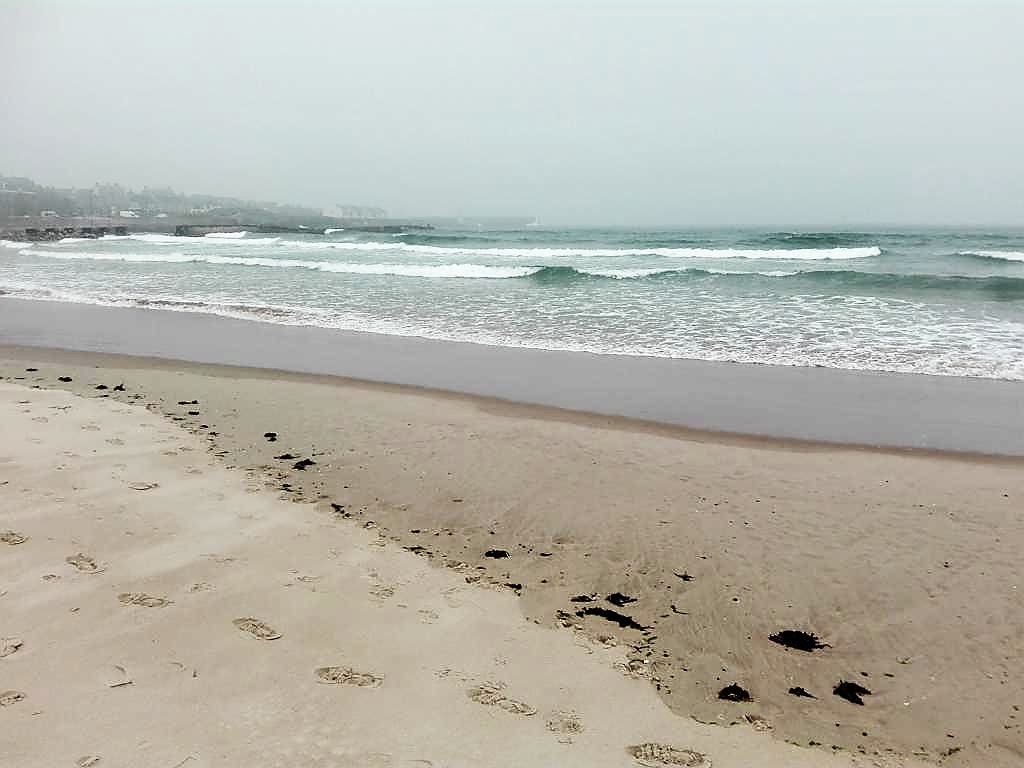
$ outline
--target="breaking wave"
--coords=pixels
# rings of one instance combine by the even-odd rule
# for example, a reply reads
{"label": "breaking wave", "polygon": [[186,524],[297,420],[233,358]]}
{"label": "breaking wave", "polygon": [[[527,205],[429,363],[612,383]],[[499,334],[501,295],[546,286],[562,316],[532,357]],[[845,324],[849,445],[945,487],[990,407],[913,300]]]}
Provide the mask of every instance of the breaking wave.
{"label": "breaking wave", "polygon": [[988,300],[1007,301],[1024,299],[1024,277],[911,274],[829,269],[781,270],[746,270],[685,266],[610,268],[585,266],[452,264],[416,264],[376,263],[183,253],[179,252],[147,253],[112,253],[24,248],[18,254],[68,261],[80,260],[164,264],[202,264],[273,269],[300,269],[327,273],[391,277],[438,279],[528,279],[548,284],[601,280],[626,282],[653,281],[662,284],[667,281],[714,280],[756,281],[762,289],[769,285],[816,293],[896,294],[972,292]]}
{"label": "breaking wave", "polygon": [[1015,262],[1024,262],[1024,252],[1020,251],[1002,251],[981,250],[977,251],[960,251],[959,255],[985,259],[991,259]]}
{"label": "breaking wave", "polygon": [[723,249],[686,247],[584,248],[570,247],[496,248],[449,247],[434,245],[412,244],[404,242],[333,242],[284,240],[280,245],[313,250],[389,251],[433,256],[483,258],[495,257],[534,258],[590,257],[607,258],[634,256],[705,259],[829,260],[863,259],[881,255],[881,249],[876,246],[854,248],[796,249]]}

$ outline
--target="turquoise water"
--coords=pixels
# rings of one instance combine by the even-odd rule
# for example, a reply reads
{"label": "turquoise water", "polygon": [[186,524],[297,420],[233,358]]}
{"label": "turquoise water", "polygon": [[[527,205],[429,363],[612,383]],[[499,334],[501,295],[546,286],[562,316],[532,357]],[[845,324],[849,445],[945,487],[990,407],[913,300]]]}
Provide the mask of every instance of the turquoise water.
{"label": "turquoise water", "polygon": [[348,233],[270,236],[241,233],[193,238],[146,234],[32,244],[0,241],[0,291],[17,297],[210,313],[277,323],[309,325],[497,345],[618,354],[1024,379],[1024,232],[918,231],[894,232],[778,232],[527,228],[513,231],[438,230],[394,235]]}

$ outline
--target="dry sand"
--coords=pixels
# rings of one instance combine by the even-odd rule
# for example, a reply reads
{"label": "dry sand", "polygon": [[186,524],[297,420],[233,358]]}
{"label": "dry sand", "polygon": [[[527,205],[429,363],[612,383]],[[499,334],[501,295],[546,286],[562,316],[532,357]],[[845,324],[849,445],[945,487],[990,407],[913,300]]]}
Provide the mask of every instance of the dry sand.
{"label": "dry sand", "polygon": [[[145,404],[199,435],[110,401],[77,401],[63,394],[5,389],[4,433],[18,436],[3,448],[0,525],[32,537],[3,554],[5,617],[15,615],[23,647],[0,662],[1,685],[30,695],[0,714],[18,713],[16,765],[58,765],[103,748],[113,765],[138,764],[142,750],[158,750],[143,764],[172,766],[191,755],[196,765],[411,765],[630,765],[629,746],[656,742],[704,752],[717,765],[911,765],[915,759],[955,766],[1014,766],[1024,761],[1016,670],[1024,650],[1019,563],[1024,476],[1021,461],[863,450],[722,438],[467,398],[290,375],[51,352],[7,351],[0,373],[25,385],[53,386]],[[320,685],[313,669],[338,665],[384,678],[379,686]],[[787,650],[768,639],[784,628],[816,632],[830,646],[813,652]],[[277,641],[256,641],[230,622],[252,615],[283,634]],[[108,564],[103,574],[82,575],[63,559],[82,551]],[[548,731],[555,712],[576,712],[585,730],[577,735]],[[871,689],[860,707],[831,694],[840,679]],[[753,703],[720,702],[717,691],[734,682],[751,692]],[[164,609],[118,602],[121,593],[173,599]],[[135,681],[115,689],[96,677],[117,664]],[[247,474],[216,466],[204,446]],[[611,610],[646,628],[619,628]],[[159,482],[159,488],[135,492],[130,482]],[[385,535],[424,555],[397,552]],[[797,685],[817,698],[797,698],[786,692]],[[511,701],[524,702],[536,715],[517,714]],[[489,681],[508,684],[499,693],[480,688]],[[781,739],[820,747],[792,750]],[[684,715],[735,727],[703,726]]]}
{"label": "dry sand", "polygon": [[672,715],[648,685],[623,675],[624,652],[525,622],[515,607],[515,596],[472,585],[348,522],[278,499],[211,460],[200,440],[140,408],[0,384],[0,420],[5,438],[0,467],[4,653],[0,674],[0,762],[13,768],[72,766],[403,766],[632,765],[629,747],[642,747],[653,765],[781,766],[850,765],[852,761],[779,744],[750,728],[724,729],[688,722]]}

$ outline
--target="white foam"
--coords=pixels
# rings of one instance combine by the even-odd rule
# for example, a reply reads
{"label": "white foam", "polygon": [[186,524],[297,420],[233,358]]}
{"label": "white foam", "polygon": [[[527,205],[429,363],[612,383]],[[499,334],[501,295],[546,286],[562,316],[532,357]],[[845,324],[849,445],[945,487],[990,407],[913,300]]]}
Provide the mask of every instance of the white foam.
{"label": "white foam", "polygon": [[133,234],[126,237],[130,239],[151,244],[177,244],[208,245],[239,245],[243,246],[254,245],[268,245],[280,242],[280,237],[254,238],[245,238],[243,233],[233,233],[212,233],[199,237],[182,236],[162,234]]}
{"label": "white foam", "polygon": [[736,270],[705,268],[704,271],[714,274],[731,275],[756,275],[764,277],[787,277],[801,274],[800,270],[794,271],[777,270],[765,271],[752,271]]}
{"label": "white foam", "polygon": [[19,255],[28,256],[35,256],[67,261],[76,260],[113,261],[148,263],[185,263],[200,260],[200,257],[191,256],[176,252],[154,254],[132,253],[98,253],[79,251],[41,251],[30,247],[19,251]]}
{"label": "white foam", "polygon": [[690,268],[675,269],[655,268],[613,269],[597,269],[591,268],[575,267],[574,269],[581,274],[618,279],[634,279],[672,273],[693,271]]}
{"label": "white foam", "polygon": [[994,259],[1017,262],[1024,262],[1024,252],[1018,251],[989,251],[963,251],[959,254],[966,255],[976,256],[984,258]]}
{"label": "white foam", "polygon": [[[117,295],[100,288],[101,295],[51,289],[40,284],[15,283],[4,280],[0,288],[19,298],[211,314],[286,325],[313,326],[501,346],[650,357],[682,358],[796,366],[822,366],[852,369],[1024,380],[1024,357],[1021,353],[1024,323],[993,319],[980,322],[950,322],[931,305],[869,297],[792,297],[780,304],[766,305],[755,297],[733,297],[726,301],[702,302],[691,322],[664,325],[665,333],[650,337],[633,334],[634,326],[619,310],[606,313],[597,305],[589,315],[627,321],[606,333],[575,335],[559,326],[495,323],[496,315],[467,322],[412,312],[391,317],[379,316],[371,309],[271,304],[238,296]],[[814,339],[829,336],[838,317],[852,332],[848,338],[825,345],[814,343]]]}
{"label": "white foam", "polygon": [[[280,242],[280,237],[268,237],[264,238],[247,238],[243,239],[233,238],[213,238],[214,242],[219,245],[244,246],[257,245],[268,245]],[[205,238],[210,236],[203,236]]]}
{"label": "white foam", "polygon": [[24,248],[31,245],[31,243],[25,242],[16,241],[0,240],[0,246],[7,248],[15,249],[19,249]]}
{"label": "white foam", "polygon": [[784,277],[798,275],[800,271],[787,271],[779,270],[767,271],[719,269],[704,267],[663,268],[604,269],[598,269],[575,267],[576,271],[582,274],[619,279],[632,279],[679,273],[696,272],[702,272],[721,275],[754,275],[766,277]]}
{"label": "white foam", "polygon": [[678,258],[711,259],[837,260],[869,258],[881,255],[881,248],[875,247],[808,249],[767,249],[651,248],[465,248],[408,244],[403,242],[324,242],[283,240],[281,246],[320,250],[393,251],[443,257],[513,257],[539,259],[573,257],[591,257],[654,256]]}
{"label": "white foam", "polygon": [[533,266],[494,266],[470,264],[422,265],[317,261],[295,259],[187,254],[179,252],[149,253],[99,253],[80,251],[42,251],[26,247],[18,253],[25,256],[36,256],[61,260],[83,260],[138,263],[205,263],[213,265],[226,265],[277,268],[297,268],[336,273],[435,278],[484,278],[497,279],[523,277],[540,271],[543,267]]}
{"label": "white foam", "polygon": [[[130,239],[157,245],[175,244],[241,246],[270,245],[279,244],[282,248],[312,250],[335,250],[361,252],[388,252],[424,255],[432,257],[467,259],[480,258],[515,258],[537,260],[555,260],[570,257],[612,258],[638,256],[717,260],[722,259],[805,260],[845,260],[875,257],[882,253],[879,247],[804,249],[727,249],[691,248],[476,248],[418,245],[401,242],[348,242],[283,240],[279,237],[247,238],[245,232],[209,233],[201,238],[160,234],[135,234],[126,236]],[[1024,260],[1024,254],[1013,252],[986,252],[982,255],[1013,260]],[[120,239],[115,236],[108,236],[101,239]]]}
{"label": "white foam", "polygon": [[179,236],[160,234],[133,234],[128,236],[129,239],[144,242],[160,244],[169,243],[178,243],[184,241],[195,240],[192,238],[187,238]]}
{"label": "white foam", "polygon": [[527,276],[541,271],[542,267],[527,267],[495,266],[468,264],[432,265],[362,264],[327,262],[305,262],[327,272],[357,274],[402,276],[432,278],[466,278],[507,279]]}
{"label": "white foam", "polygon": [[661,249],[659,255],[693,258],[803,260],[848,260],[881,256],[881,249],[875,246],[870,247],[813,249],[777,249],[761,250],[739,249],[701,249],[697,248],[681,249]]}
{"label": "white foam", "polygon": [[334,233],[339,232],[345,231],[344,228],[325,228],[323,235],[329,235]]}

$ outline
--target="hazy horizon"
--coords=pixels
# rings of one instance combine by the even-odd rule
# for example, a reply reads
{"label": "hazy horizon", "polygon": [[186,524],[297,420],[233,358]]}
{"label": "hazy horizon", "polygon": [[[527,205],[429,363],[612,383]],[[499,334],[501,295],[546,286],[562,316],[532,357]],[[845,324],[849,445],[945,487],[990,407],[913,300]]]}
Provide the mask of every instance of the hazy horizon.
{"label": "hazy horizon", "polygon": [[720,227],[942,225],[1018,227],[1024,220],[1024,65],[1017,37],[1024,24],[1024,4],[998,3],[672,3],[395,3],[181,3],[174,7],[116,2],[10,3],[0,35],[0,96],[8,118],[0,121],[0,171],[49,185],[85,187],[103,181],[324,207],[338,203],[383,206],[395,217],[536,216],[544,224]]}

